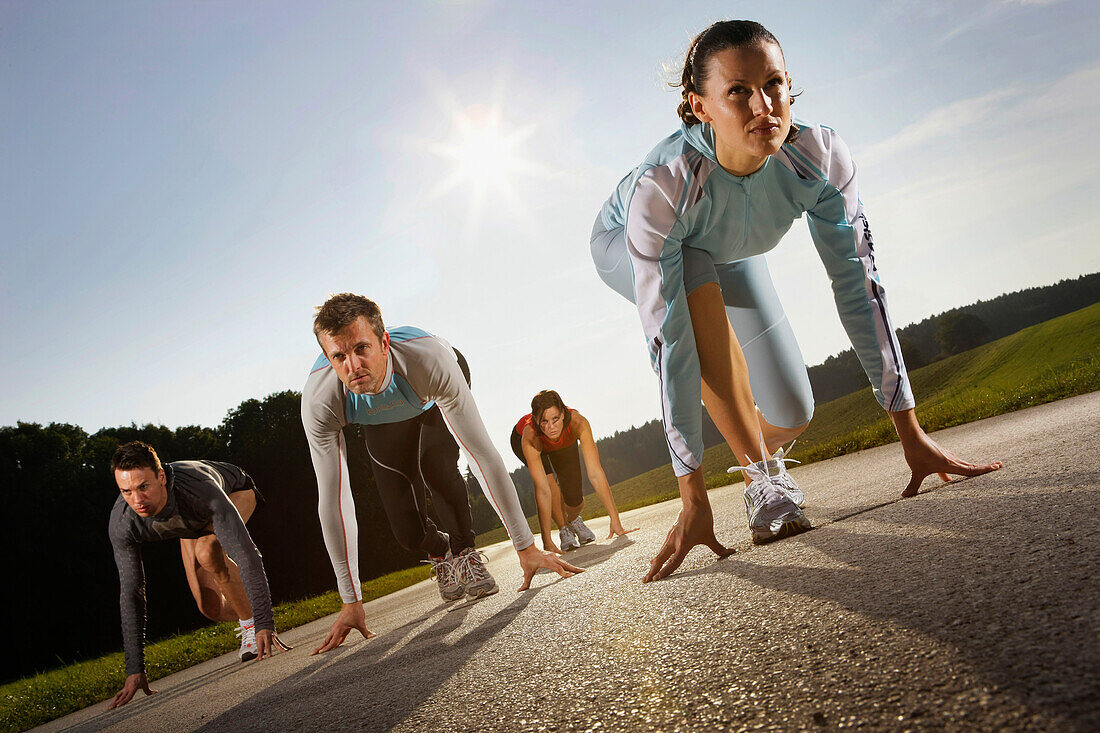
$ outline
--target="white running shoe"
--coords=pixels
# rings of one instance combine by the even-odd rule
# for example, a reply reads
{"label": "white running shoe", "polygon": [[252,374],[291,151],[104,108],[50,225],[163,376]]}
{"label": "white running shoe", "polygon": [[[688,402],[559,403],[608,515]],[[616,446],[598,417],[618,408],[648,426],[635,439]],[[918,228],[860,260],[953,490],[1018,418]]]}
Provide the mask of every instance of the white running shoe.
{"label": "white running shoe", "polygon": [[750,478],[750,483],[744,492],[744,497],[753,544],[761,544],[803,532],[811,528],[811,524],[785,488],[777,483],[770,473],[767,461],[758,461],[739,468]]}
{"label": "white running shoe", "polygon": [[241,639],[241,645],[239,651],[240,662],[246,662],[257,658],[257,649],[255,629],[254,623],[246,625],[239,625],[236,635]]}
{"label": "white running shoe", "polygon": [[473,598],[479,598],[494,594],[498,592],[497,584],[485,566],[486,557],[472,546],[461,551],[458,557],[453,560],[456,576],[468,595]]}
{"label": "white running shoe", "polygon": [[579,515],[567,524],[573,532],[580,545],[582,546],[595,541],[597,536],[586,526]]}
{"label": "white running shoe", "polygon": [[[786,470],[786,463],[800,463],[799,461],[785,457],[793,448],[795,441],[785,448],[781,446],[767,463],[768,472],[773,482],[779,485],[790,497],[792,501],[800,507],[804,507],[805,497],[792,476]],[[727,469],[727,473],[734,473],[742,470],[742,466],[734,466]]]}
{"label": "white running shoe", "polygon": [[564,552],[579,548],[580,544],[575,533],[567,522],[567,524],[559,527],[559,548]]}
{"label": "white running shoe", "polygon": [[464,596],[466,591],[458,576],[455,565],[455,560],[449,550],[444,558],[429,557],[425,562],[431,564],[431,575],[435,577],[440,595],[444,601],[452,601],[460,599]]}

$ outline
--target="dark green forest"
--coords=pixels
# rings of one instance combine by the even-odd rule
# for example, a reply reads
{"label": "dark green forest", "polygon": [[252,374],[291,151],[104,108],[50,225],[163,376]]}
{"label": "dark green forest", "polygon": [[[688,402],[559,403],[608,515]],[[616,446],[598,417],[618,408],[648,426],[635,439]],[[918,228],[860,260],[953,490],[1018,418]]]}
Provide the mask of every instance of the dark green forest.
{"label": "dark green forest", "polygon": [[[299,415],[300,393],[287,391],[239,404],[216,428],[189,426],[172,429],[153,425],[106,428],[91,435],[74,425],[21,423],[0,429],[0,482],[12,520],[4,537],[3,555],[14,590],[3,610],[10,640],[0,675],[6,680],[122,648],[118,615],[118,580],[105,527],[118,491],[107,466],[118,444],[139,438],[155,446],[164,461],[203,458],[232,462],[250,472],[266,499],[248,525],[263,555],[275,603],[334,590],[335,580],[323,544],[316,508],[316,483]],[[1029,289],[934,316],[899,330],[909,367],[916,367],[1100,301],[1100,273],[1042,288]],[[363,580],[416,564],[421,559],[401,549],[393,538],[376,493],[357,427],[346,428],[351,484],[356,503]],[[205,625],[184,582],[177,541],[144,545],[149,614],[148,637],[152,639]],[[598,440],[602,463],[612,484],[669,462],[662,428],[656,420]],[[855,356],[848,350],[809,370],[818,403],[868,387]],[[468,477],[476,532],[500,526],[478,486]],[[525,468],[512,473],[528,516],[535,514],[531,482]],[[703,434],[707,447],[721,438],[708,420]]]}

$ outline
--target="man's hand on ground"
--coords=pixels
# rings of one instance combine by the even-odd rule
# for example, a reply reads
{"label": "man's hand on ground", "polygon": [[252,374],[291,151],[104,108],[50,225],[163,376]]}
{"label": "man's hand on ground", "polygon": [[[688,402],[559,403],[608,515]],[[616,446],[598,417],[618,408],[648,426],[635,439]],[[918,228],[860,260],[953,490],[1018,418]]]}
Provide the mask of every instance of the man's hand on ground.
{"label": "man's hand on ground", "polygon": [[139,689],[143,691],[147,696],[157,694],[158,691],[150,689],[147,678],[146,673],[135,673],[127,676],[122,690],[116,694],[112,702],[108,707],[109,710],[129,703]]}
{"label": "man's hand on ground", "polygon": [[333,624],[329,633],[321,645],[312,651],[311,655],[329,651],[341,645],[352,630],[358,630],[366,640],[377,636],[367,628],[365,622],[365,612],[362,602],[354,603],[345,603],[339,615]]}

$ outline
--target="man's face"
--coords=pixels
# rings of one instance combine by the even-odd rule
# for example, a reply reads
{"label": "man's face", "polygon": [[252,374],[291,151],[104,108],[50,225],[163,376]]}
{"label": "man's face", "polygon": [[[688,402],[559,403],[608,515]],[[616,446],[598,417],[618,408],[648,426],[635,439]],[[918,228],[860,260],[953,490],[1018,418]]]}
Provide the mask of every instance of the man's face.
{"label": "man's face", "polygon": [[141,517],[148,517],[156,515],[163,509],[167,502],[166,476],[164,470],[156,471],[151,468],[142,467],[132,469],[115,471],[115,478],[120,490],[121,494],[128,505]]}
{"label": "man's face", "polygon": [[389,348],[389,334],[385,332],[380,340],[365,317],[361,316],[336,334],[320,333],[319,342],[331,365],[344,385],[354,394],[373,394],[380,391],[387,369],[387,359]]}

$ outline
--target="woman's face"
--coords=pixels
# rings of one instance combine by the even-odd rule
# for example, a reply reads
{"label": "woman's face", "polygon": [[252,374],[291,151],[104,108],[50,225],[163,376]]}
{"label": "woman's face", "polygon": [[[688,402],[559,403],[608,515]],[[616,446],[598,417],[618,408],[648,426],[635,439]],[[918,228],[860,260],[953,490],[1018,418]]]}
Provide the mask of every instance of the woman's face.
{"label": "woman's face", "polygon": [[551,441],[557,440],[562,434],[564,427],[564,416],[561,410],[556,407],[549,407],[542,412],[538,419],[538,425],[543,434]]}
{"label": "woman's face", "polygon": [[715,52],[708,61],[707,74],[702,94],[689,93],[689,102],[694,115],[714,128],[718,161],[727,170],[736,175],[748,175],[761,167],[768,156],[776,153],[785,141],[791,126],[789,79],[780,47],[773,43],[761,43]]}

